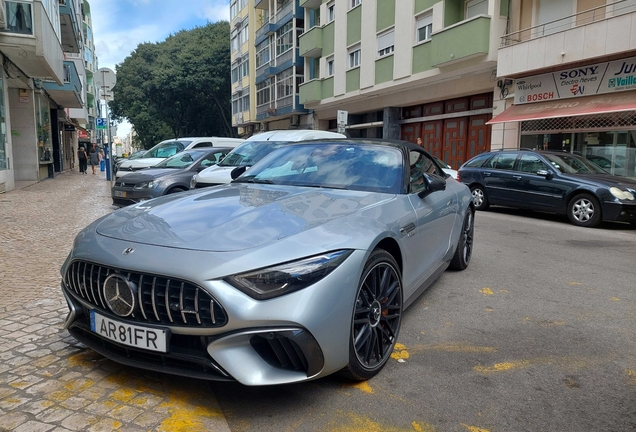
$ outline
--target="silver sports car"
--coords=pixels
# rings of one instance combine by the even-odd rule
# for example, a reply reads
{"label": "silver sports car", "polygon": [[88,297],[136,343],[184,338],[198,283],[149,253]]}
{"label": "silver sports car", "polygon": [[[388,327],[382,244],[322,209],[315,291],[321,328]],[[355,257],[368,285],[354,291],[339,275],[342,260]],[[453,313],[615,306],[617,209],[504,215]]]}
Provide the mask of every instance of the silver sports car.
{"label": "silver sports car", "polygon": [[280,384],[319,378],[337,372],[353,380],[367,380],[379,372],[386,363],[397,340],[403,311],[449,267],[461,270],[469,266],[473,245],[474,211],[469,188],[449,177],[421,147],[404,141],[359,140],[319,140],[283,146],[247,170],[238,167],[231,184],[162,197],[124,208],[94,222],[79,233],[62,268],[62,289],[70,310],[64,326],[76,339],[110,359],[131,366],[212,380],[235,380],[246,385]]}

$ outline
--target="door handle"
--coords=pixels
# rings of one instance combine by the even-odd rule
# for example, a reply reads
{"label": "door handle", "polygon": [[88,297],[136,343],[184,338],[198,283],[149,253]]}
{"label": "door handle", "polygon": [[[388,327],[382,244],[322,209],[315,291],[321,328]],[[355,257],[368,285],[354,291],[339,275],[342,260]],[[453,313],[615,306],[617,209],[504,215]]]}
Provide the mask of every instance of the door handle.
{"label": "door handle", "polygon": [[517,175],[513,175],[513,179],[517,180],[521,180],[522,178],[522,176]]}
{"label": "door handle", "polygon": [[484,172],[484,174],[483,172],[484,176],[491,176],[491,173],[489,172]]}

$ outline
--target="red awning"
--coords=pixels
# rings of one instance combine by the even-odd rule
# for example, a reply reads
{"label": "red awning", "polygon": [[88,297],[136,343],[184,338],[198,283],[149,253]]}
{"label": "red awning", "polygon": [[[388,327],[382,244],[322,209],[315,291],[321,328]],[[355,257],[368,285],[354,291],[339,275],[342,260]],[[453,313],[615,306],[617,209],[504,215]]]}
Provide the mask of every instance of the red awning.
{"label": "red awning", "polygon": [[517,105],[513,105],[502,113],[490,120],[487,124],[507,122],[513,122],[551,118],[581,116],[626,111],[636,110],[636,91],[616,93],[550,101]]}

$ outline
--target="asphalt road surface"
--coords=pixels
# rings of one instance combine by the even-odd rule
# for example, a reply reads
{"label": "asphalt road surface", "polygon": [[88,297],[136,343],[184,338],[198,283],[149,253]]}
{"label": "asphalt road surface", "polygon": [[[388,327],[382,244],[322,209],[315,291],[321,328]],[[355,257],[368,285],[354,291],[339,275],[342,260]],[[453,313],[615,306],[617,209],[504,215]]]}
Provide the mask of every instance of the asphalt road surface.
{"label": "asphalt road surface", "polygon": [[564,217],[494,208],[476,215],[476,240],[472,263],[465,272],[447,272],[405,312],[398,344],[391,360],[378,376],[364,383],[350,383],[335,376],[307,383],[255,389],[227,383],[210,383],[232,431],[362,431],[489,432],[550,431],[568,432],[636,430],[636,229],[626,224],[605,224],[597,230],[571,226]]}

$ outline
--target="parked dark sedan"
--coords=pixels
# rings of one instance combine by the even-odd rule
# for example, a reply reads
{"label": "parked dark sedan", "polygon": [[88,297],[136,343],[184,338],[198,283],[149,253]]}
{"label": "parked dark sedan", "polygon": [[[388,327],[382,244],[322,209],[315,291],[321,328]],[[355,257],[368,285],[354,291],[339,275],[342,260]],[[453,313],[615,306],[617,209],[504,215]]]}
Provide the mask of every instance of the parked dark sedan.
{"label": "parked dark sedan", "polygon": [[572,224],[585,227],[595,227],[603,221],[624,221],[636,226],[636,181],[627,178],[612,175],[595,164],[581,156],[572,153],[523,150],[495,151],[481,154],[466,162],[459,170],[459,180],[470,187],[476,209],[485,210],[492,204],[567,215]]}
{"label": "parked dark sedan", "polygon": [[227,155],[232,148],[211,147],[186,150],[164,160],[153,167],[144,169],[117,179],[111,191],[111,196],[115,205],[127,205],[169,194],[188,190],[192,176],[205,168],[215,165]]}

